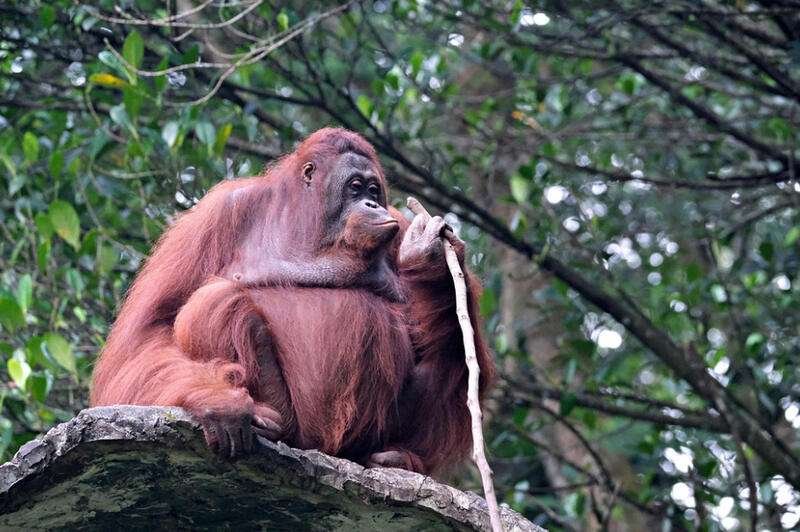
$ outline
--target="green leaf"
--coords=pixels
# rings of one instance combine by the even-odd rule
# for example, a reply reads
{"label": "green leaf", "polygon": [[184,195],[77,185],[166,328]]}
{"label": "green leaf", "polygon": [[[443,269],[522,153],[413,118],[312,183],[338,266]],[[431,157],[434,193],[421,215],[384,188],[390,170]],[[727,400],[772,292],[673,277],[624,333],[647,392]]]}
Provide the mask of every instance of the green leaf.
{"label": "green leaf", "polygon": [[718,462],[712,459],[710,460],[705,460],[701,461],[698,465],[698,471],[700,475],[704,478],[710,478],[718,466]]}
{"label": "green leaf", "polygon": [[99,52],[97,56],[100,61],[106,65],[110,67],[119,73],[124,75],[128,75],[127,70],[117,57],[111,52],[107,50],[102,50],[104,51]]}
{"label": "green leaf", "polygon": [[559,150],[553,142],[547,142],[543,144],[542,143],[541,152],[544,156],[550,157],[554,157],[559,154]]}
{"label": "green leaf", "polygon": [[518,236],[524,235],[528,228],[528,223],[527,218],[525,214],[519,210],[518,210],[512,214],[509,224],[509,226],[514,234]]}
{"label": "green leaf", "polygon": [[198,139],[209,148],[213,147],[216,137],[216,131],[214,125],[207,121],[201,121],[196,124],[195,129],[195,133]]}
{"label": "green leaf", "polygon": [[96,254],[98,250],[98,236],[99,232],[95,229],[91,229],[83,236],[81,246],[80,253],[89,255]]}
{"label": "green leaf", "polygon": [[12,333],[26,325],[24,314],[16,299],[5,293],[0,295],[0,323],[7,332]]}
{"label": "green leaf", "polygon": [[424,55],[421,51],[417,50],[412,55],[410,59],[410,64],[412,68],[412,77],[415,77],[419,72],[421,68],[424,59]]}
{"label": "green leaf", "polygon": [[56,14],[55,10],[52,6],[44,4],[40,7],[39,12],[39,20],[42,27],[47,28],[51,27],[54,23],[56,19]]}
{"label": "green leaf", "polygon": [[567,363],[564,374],[565,372],[564,383],[568,384],[572,383],[575,377],[577,370],[577,362],[576,358],[570,358]]}
{"label": "green leaf", "polygon": [[[104,129],[101,128],[96,131],[91,140],[88,152],[89,157],[92,161],[96,159],[109,149],[111,139]],[[80,161],[77,157],[74,161]]]}
{"label": "green leaf", "polygon": [[32,163],[36,162],[39,156],[39,142],[37,137],[31,131],[26,131],[23,136],[23,141],[22,146],[25,159],[28,163]]}
{"label": "green leaf", "polygon": [[4,454],[8,448],[11,443],[13,435],[13,425],[10,420],[4,417],[0,417],[0,455]]}
{"label": "green leaf", "polygon": [[762,270],[755,270],[757,271],[750,272],[742,276],[742,282],[748,289],[752,289],[758,286],[764,285],[768,281],[766,273]]}
{"label": "green leaf", "polygon": [[[166,75],[162,75],[154,77],[154,86],[157,93],[161,93],[167,86],[167,79]],[[162,71],[166,69],[169,65],[169,61],[167,57],[163,57],[157,66],[155,70]]]}
{"label": "green leaf", "polygon": [[218,131],[216,137],[214,145],[214,152],[218,157],[223,153],[225,146],[231,134],[233,129],[233,124],[227,123]]}
{"label": "green leaf", "polygon": [[38,373],[33,373],[27,378],[26,389],[37,402],[44,403],[49,393],[52,381],[46,374]]}
{"label": "green leaf", "polygon": [[33,336],[27,341],[25,346],[26,358],[31,366],[35,368],[40,367],[51,369],[51,370],[58,369],[44,354],[42,350],[43,340],[42,336]]}
{"label": "green leaf", "polygon": [[[67,170],[71,175],[76,176],[81,170],[82,165],[81,162],[81,158],[75,157],[69,164]],[[105,132],[102,133],[105,135]]]}
{"label": "green leaf", "polygon": [[137,86],[129,85],[123,89],[123,99],[124,107],[129,116],[134,119],[139,116],[142,100],[142,96]]}
{"label": "green leaf", "polygon": [[85,283],[83,277],[77,269],[73,268],[68,268],[65,273],[65,279],[70,288],[77,294],[78,298],[80,298],[85,287]]}
{"label": "green leaf", "polygon": [[179,130],[179,126],[178,122],[172,121],[168,121],[162,129],[161,136],[165,143],[171,148],[174,146],[178,136]]}
{"label": "green leaf", "polygon": [[360,112],[367,118],[371,117],[373,106],[372,101],[365,95],[362,94],[357,97],[356,104]]}
{"label": "green leaf", "polygon": [[520,428],[525,428],[526,423],[530,413],[528,409],[522,407],[518,407],[514,409],[512,414],[512,418],[514,425]]}
{"label": "green leaf", "polygon": [[530,162],[532,163],[521,165],[518,169],[518,173],[523,177],[528,180],[533,180],[535,175],[535,166],[534,162]]}
{"label": "green leaf", "polygon": [[745,346],[749,352],[754,354],[759,350],[760,346],[764,343],[765,339],[764,335],[758,332],[749,334],[745,342]]}
{"label": "green leaf", "polygon": [[773,117],[766,121],[764,128],[768,134],[781,142],[787,142],[791,137],[793,132],[793,128],[787,120],[779,117]]}
{"label": "green leaf", "polygon": [[620,89],[625,93],[629,95],[633,95],[636,90],[637,86],[637,82],[636,77],[632,74],[626,74],[621,76],[618,81]]}
{"label": "green leaf", "polygon": [[727,294],[724,288],[721,285],[715,284],[711,286],[711,295],[715,302],[719,303],[723,303],[727,301]]}
{"label": "green leaf", "polygon": [[49,211],[49,216],[56,233],[76,250],[80,247],[80,225],[78,216],[72,205],[65,201],[61,200],[55,200],[50,204]]}
{"label": "green leaf", "polygon": [[495,351],[499,354],[504,354],[508,352],[509,348],[507,335],[503,334],[495,336]]}
{"label": "green leaf", "polygon": [[559,404],[560,410],[560,414],[563,416],[568,416],[574,409],[577,404],[577,398],[575,394],[568,392],[562,394]]}
{"label": "green leaf", "polygon": [[96,268],[99,275],[104,275],[110,272],[116,264],[118,259],[118,254],[115,249],[110,246],[103,245],[98,247],[97,251]]}
{"label": "green leaf", "polygon": [[[12,178],[12,182],[17,179],[20,179],[16,172],[17,168],[15,162],[11,159],[7,153],[3,153],[0,149],[0,160],[6,168],[8,172]],[[22,187],[22,183],[12,189],[9,185],[9,194],[12,195],[18,190]]]}
{"label": "green leaf", "polygon": [[686,273],[687,281],[691,282],[695,282],[703,278],[703,273],[702,269],[699,264],[693,262],[688,264],[686,268]]}
{"label": "green leaf", "polygon": [[768,262],[772,261],[774,254],[774,246],[771,242],[765,241],[760,244],[758,248],[760,254],[764,260]]}
{"label": "green leaf", "polygon": [[126,38],[124,42],[122,54],[126,61],[136,68],[140,68],[144,53],[144,44],[141,35],[134,29]]}
{"label": "green leaf", "polygon": [[62,150],[57,150],[52,153],[48,165],[48,170],[51,178],[59,177],[62,171],[64,162],[64,156]]}
{"label": "green leaf", "polygon": [[77,373],[75,357],[69,342],[60,335],[56,333],[48,333],[44,335],[44,346],[48,354],[52,358],[62,367],[66,369],[73,374]]}
{"label": "green leaf", "polygon": [[510,180],[510,188],[512,196],[518,204],[524,204],[527,200],[530,194],[530,182],[519,174],[514,174]]}
{"label": "green leaf", "polygon": [[284,31],[288,30],[289,24],[289,18],[285,11],[281,11],[277,16],[276,20],[280,31]]}
{"label": "green leaf", "polygon": [[26,360],[24,354],[21,350],[17,350],[12,358],[7,361],[7,367],[8,373],[14,382],[20,389],[25,390],[26,381],[31,373],[31,369]]}
{"label": "green leaf", "polygon": [[37,265],[39,269],[43,271],[47,269],[47,262],[50,255],[51,243],[49,239],[48,239],[41,242],[37,247],[36,253],[37,259]]}
{"label": "green leaf", "polygon": [[191,43],[181,56],[180,63],[185,64],[193,63],[198,61],[200,56],[200,51],[198,43]]}
{"label": "green leaf", "polygon": [[385,77],[385,83],[391,87],[395,90],[399,90],[399,83],[400,85],[399,77],[396,73],[392,72],[388,72]]}
{"label": "green leaf", "polygon": [[81,307],[77,306],[76,305],[73,309],[73,313],[78,319],[81,323],[85,323],[87,319],[87,314],[86,310]]}
{"label": "green leaf", "polygon": [[794,226],[787,232],[784,239],[784,243],[787,247],[792,245],[800,239],[800,226]]}
{"label": "green leaf", "polygon": [[481,316],[488,318],[496,312],[498,304],[496,295],[493,289],[487,287],[484,290],[479,299],[479,308]]}
{"label": "green leaf", "polygon": [[9,184],[8,188],[9,192],[9,196],[13,196],[26,184],[27,180],[27,176],[23,175],[15,175],[9,180]]}
{"label": "green leaf", "polygon": [[519,24],[521,17],[521,11],[524,6],[521,0],[516,0],[511,10],[509,17],[509,21],[514,25]]}
{"label": "green leaf", "polygon": [[48,214],[41,212],[34,217],[35,224],[40,235],[42,239],[47,240],[51,238],[55,231],[51,220]]}
{"label": "green leaf", "polygon": [[134,138],[138,140],[139,136],[138,133],[125,109],[124,104],[121,104],[110,108],[109,115],[114,122],[128,130]]}
{"label": "green leaf", "polygon": [[22,276],[18,282],[16,294],[16,298],[23,314],[27,312],[31,305],[33,297],[33,284],[31,274],[26,274]]}

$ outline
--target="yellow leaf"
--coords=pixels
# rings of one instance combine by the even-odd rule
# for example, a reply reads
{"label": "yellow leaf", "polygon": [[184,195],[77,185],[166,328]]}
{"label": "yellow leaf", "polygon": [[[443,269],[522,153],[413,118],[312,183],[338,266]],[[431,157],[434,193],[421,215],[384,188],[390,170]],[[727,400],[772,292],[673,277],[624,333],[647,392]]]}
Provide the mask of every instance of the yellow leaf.
{"label": "yellow leaf", "polygon": [[121,88],[126,86],[128,84],[123,80],[113,75],[108,73],[97,73],[91,75],[89,79],[91,83],[107,87],[114,88]]}

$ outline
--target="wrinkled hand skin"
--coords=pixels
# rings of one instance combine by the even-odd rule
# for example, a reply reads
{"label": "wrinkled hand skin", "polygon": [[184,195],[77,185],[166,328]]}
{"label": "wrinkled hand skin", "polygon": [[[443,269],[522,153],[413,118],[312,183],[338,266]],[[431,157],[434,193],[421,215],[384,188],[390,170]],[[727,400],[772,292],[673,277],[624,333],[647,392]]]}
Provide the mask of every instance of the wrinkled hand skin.
{"label": "wrinkled hand skin", "polygon": [[[417,214],[406,232],[398,250],[398,266],[401,271],[416,276],[431,280],[439,279],[447,274],[448,270],[444,255],[444,244],[441,237],[444,236],[445,229],[450,229],[441,216],[430,217],[424,214]],[[447,238],[456,252],[459,262],[463,266],[465,251],[464,242],[454,234],[450,232]]]}
{"label": "wrinkled hand skin", "polygon": [[412,452],[400,449],[391,449],[372,454],[367,461],[367,467],[383,467],[398,468],[422,474],[425,474],[425,468],[420,458]]}
{"label": "wrinkled hand skin", "polygon": [[283,434],[282,422],[280,414],[269,406],[261,404],[254,404],[239,412],[219,411],[212,409],[206,409],[202,412],[195,415],[202,427],[206,442],[210,449],[221,457],[232,459],[251,453],[254,447],[254,436],[260,436],[273,441],[278,440]]}
{"label": "wrinkled hand skin", "polygon": [[284,426],[281,414],[269,406],[257,402],[254,408],[254,413],[252,421],[252,429],[255,434],[271,441],[276,441],[280,439],[285,435],[284,430]]}

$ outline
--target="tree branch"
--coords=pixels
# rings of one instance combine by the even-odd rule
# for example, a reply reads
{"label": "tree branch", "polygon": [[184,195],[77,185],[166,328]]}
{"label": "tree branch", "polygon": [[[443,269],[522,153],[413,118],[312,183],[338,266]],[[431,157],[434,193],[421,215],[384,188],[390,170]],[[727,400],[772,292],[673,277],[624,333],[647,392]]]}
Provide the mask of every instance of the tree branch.
{"label": "tree branch", "polygon": [[560,400],[565,397],[569,396],[574,400],[576,405],[612,415],[631,419],[665,425],[678,426],[726,434],[730,433],[729,427],[721,418],[712,416],[705,412],[695,411],[688,411],[677,406],[661,407],[675,409],[679,414],[674,415],[652,410],[646,410],[619,405],[593,396],[589,393],[542,386],[535,383],[522,382],[518,381],[514,383],[522,390],[526,390],[529,394],[521,394],[523,399],[527,402],[536,401],[546,398]]}
{"label": "tree branch", "polygon": [[[478,363],[474,338],[474,333],[469,313],[465,277],[454,248],[449,239],[454,238],[452,231],[447,230],[441,239],[444,247],[446,261],[454,283],[457,317],[461,329],[468,376],[467,405],[470,413],[473,450],[472,457],[480,473],[485,497],[489,510],[490,519],[493,532],[502,532],[499,509],[493,483],[493,473],[486,458],[482,426],[482,414],[480,406],[479,384],[480,380],[480,367]],[[422,205],[414,197],[409,197],[407,201],[408,208],[416,215],[431,217]]]}

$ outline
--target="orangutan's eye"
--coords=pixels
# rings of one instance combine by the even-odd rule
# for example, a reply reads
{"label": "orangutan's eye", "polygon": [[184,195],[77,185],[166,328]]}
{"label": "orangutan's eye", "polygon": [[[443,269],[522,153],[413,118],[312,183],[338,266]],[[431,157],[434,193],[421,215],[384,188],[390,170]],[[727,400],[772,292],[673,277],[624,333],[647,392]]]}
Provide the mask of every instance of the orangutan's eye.
{"label": "orangutan's eye", "polygon": [[354,196],[360,194],[363,188],[363,183],[359,180],[353,180],[349,185],[352,192]]}
{"label": "orangutan's eye", "polygon": [[378,198],[379,194],[380,191],[378,186],[377,185],[373,183],[368,187],[368,191],[371,196],[376,199]]}

